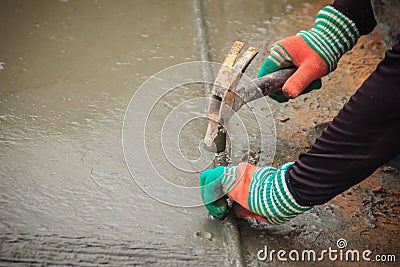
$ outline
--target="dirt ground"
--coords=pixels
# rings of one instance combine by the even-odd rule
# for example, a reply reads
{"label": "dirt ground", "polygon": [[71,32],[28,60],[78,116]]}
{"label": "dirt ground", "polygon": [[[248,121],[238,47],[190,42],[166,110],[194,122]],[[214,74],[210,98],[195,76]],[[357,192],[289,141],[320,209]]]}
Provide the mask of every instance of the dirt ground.
{"label": "dirt ground", "polygon": [[[400,172],[388,164],[378,169],[369,178],[333,199],[327,204],[317,207],[285,226],[272,227],[241,222],[240,227],[245,257],[250,266],[256,266],[265,264],[257,259],[257,253],[265,245],[272,249],[287,249],[312,248],[318,251],[325,249],[329,246],[335,247],[337,239],[342,238],[346,239],[348,249],[370,249],[376,254],[391,254],[400,255],[399,235],[400,199]],[[355,47],[342,57],[337,69],[327,77],[323,78],[323,85],[321,89],[300,97],[285,104],[273,105],[272,109],[274,114],[277,130],[278,139],[274,165],[278,166],[284,162],[296,160],[300,152],[306,151],[317,137],[369,75],[373,72],[379,62],[383,59],[386,48],[378,30],[376,30],[367,36],[362,36]],[[376,266],[377,262],[352,262],[351,265],[363,266],[367,265]],[[311,7],[317,9],[329,2],[322,1]],[[346,265],[350,262],[335,262],[335,265]],[[279,265],[283,262],[274,262]],[[328,265],[333,262],[324,262]]]}

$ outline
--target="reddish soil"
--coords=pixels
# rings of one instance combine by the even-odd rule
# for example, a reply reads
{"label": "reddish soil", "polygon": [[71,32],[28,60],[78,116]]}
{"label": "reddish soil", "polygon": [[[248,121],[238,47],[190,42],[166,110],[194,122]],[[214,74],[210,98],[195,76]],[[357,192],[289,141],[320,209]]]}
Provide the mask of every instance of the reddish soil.
{"label": "reddish soil", "polygon": [[[258,265],[255,254],[263,242],[273,246],[278,249],[280,247],[286,249],[292,246],[311,246],[308,237],[312,236],[315,240],[311,244],[317,249],[325,249],[327,244],[331,244],[332,240],[336,240],[340,237],[345,237],[351,248],[370,249],[376,253],[389,254],[395,254],[400,258],[400,247],[399,243],[400,229],[399,225],[400,211],[400,173],[388,165],[380,168],[364,181],[338,196],[328,203],[320,207],[315,213],[320,216],[321,211],[333,212],[325,217],[329,219],[317,236],[310,234],[310,223],[306,221],[303,225],[298,222],[288,232],[287,228],[278,229],[273,231],[268,228],[260,232],[261,227],[254,231],[245,225],[241,226],[242,236],[248,236],[244,241],[245,253],[251,265]],[[296,160],[300,152],[307,150],[312,142],[318,137],[327,122],[331,121],[340,109],[374,70],[379,62],[383,59],[385,48],[383,41],[378,30],[360,38],[356,46],[341,59],[337,69],[327,77],[323,78],[323,88],[284,104],[273,110],[276,123],[278,140],[274,165],[278,166],[284,162]],[[310,7],[318,10],[323,6],[330,3],[330,1],[322,1]],[[253,238],[251,234],[258,235],[264,237],[263,241]],[[359,266],[367,266],[366,262],[349,264]],[[284,241],[287,234],[291,237],[289,242]],[[369,264],[374,267],[377,262]],[[345,266],[349,263],[341,263]]]}

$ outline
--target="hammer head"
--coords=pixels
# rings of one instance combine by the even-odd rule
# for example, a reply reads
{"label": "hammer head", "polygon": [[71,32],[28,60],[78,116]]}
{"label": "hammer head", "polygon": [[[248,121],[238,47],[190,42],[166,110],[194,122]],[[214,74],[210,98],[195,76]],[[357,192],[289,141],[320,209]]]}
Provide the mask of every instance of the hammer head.
{"label": "hammer head", "polygon": [[219,153],[224,151],[226,147],[226,132],[223,126],[224,122],[228,121],[221,117],[221,110],[222,108],[226,109],[233,105],[234,99],[233,95],[242,75],[258,52],[256,49],[251,47],[247,49],[243,55],[239,58],[238,57],[244,45],[243,43],[236,41],[233,45],[218,72],[210,93],[211,96],[208,108],[208,116],[209,120],[206,134],[204,140],[204,145],[207,150]]}

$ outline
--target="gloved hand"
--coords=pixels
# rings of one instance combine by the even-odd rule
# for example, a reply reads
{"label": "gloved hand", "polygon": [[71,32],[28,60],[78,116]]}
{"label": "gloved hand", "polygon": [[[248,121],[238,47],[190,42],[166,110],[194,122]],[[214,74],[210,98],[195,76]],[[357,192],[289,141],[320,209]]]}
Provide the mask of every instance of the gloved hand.
{"label": "gloved hand", "polygon": [[[205,171],[200,175],[201,193],[206,207],[213,216],[220,218],[226,211],[227,206],[215,201],[226,194],[235,202],[239,204],[242,208],[236,206],[236,213],[241,217],[252,217],[263,221],[270,224],[280,224],[313,207],[305,206],[300,206],[293,197],[286,184],[285,176],[286,170],[294,163],[287,163],[281,166],[278,170],[272,167],[264,167],[260,168],[246,163],[241,163],[237,166],[229,167],[219,167]],[[217,191],[222,189],[222,193]]]}
{"label": "gloved hand", "polygon": [[286,82],[283,87],[281,92],[271,94],[270,97],[280,102],[286,102],[290,98],[295,98],[299,95],[321,87],[321,82],[320,78],[326,75],[335,69],[339,60],[344,53],[352,49],[359,38],[360,34],[354,22],[338,10],[332,6],[327,6],[320,10],[316,17],[316,21],[314,27],[309,30],[299,32],[296,36],[287,37],[275,43],[259,71],[258,78],[288,66],[295,66],[299,68]]}
{"label": "gloved hand", "polygon": [[201,173],[200,178],[200,187],[201,193],[205,206],[210,213],[212,215],[217,218],[222,219],[226,213],[228,206],[224,196],[226,195],[222,188],[221,180],[223,176],[225,168],[224,166],[220,166],[215,168],[206,170]]}

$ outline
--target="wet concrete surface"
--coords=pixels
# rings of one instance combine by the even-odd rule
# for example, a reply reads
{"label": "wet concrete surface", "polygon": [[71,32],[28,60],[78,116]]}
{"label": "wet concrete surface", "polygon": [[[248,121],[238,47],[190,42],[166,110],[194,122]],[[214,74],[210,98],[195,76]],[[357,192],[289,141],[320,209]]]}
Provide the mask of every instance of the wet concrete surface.
{"label": "wet concrete surface", "polygon": [[[127,169],[122,152],[121,135],[124,115],[128,102],[139,85],[155,72],[174,64],[199,59],[194,42],[195,33],[192,18],[193,6],[188,1],[152,2],[125,1],[117,3],[105,1],[42,1],[35,3],[28,1],[2,1],[0,10],[2,51],[0,57],[5,64],[0,72],[1,88],[1,153],[1,243],[0,256],[2,264],[65,265],[69,264],[86,265],[119,264],[158,265],[222,265],[226,253],[220,231],[220,224],[209,220],[204,208],[188,209],[171,207],[150,198],[135,183]],[[197,231],[210,232],[213,237],[211,241],[193,234]],[[197,175],[191,178],[197,183]]]}
{"label": "wet concrete surface", "polygon": [[[220,266],[229,266],[232,262],[221,222],[210,219],[204,207],[190,208],[172,207],[149,197],[133,180],[125,164],[121,138],[124,115],[130,99],[140,85],[151,75],[171,65],[199,59],[193,1],[2,1],[0,11],[1,68],[0,73],[0,176],[2,189],[0,193],[0,264],[6,266],[19,265],[83,265]],[[397,173],[393,171],[378,172],[368,184],[363,185],[328,204],[314,209],[283,226],[268,226],[241,221],[239,228],[246,264],[253,266],[266,264],[257,260],[257,252],[266,245],[272,248],[299,249],[308,248],[323,249],[328,245],[334,245],[338,237],[347,238],[352,247],[372,248],[379,252],[398,253],[398,217],[397,192],[392,190]],[[207,26],[211,60],[221,63],[233,41],[240,40],[259,49],[260,53],[246,74],[254,78],[270,44],[275,41],[312,25],[314,16],[323,3],[305,4],[299,1],[238,1],[227,3],[220,1],[204,1],[204,17]],[[299,153],[308,147],[308,136],[319,132],[313,127],[331,120],[361,80],[354,81],[354,69],[361,76],[368,74],[368,69],[361,70],[358,66],[371,65],[381,56],[380,41],[365,41],[364,49],[379,46],[365,58],[344,58],[343,70],[325,79],[323,89],[283,105],[269,101],[277,132],[277,150],[273,164],[295,159]],[[186,99],[204,95],[201,87],[189,86],[174,92],[163,100],[158,111],[152,114],[155,128],[166,118],[164,113]],[[206,122],[190,124],[183,129],[182,152],[189,158],[196,158],[192,151],[198,143]],[[175,170],[172,179],[182,185],[193,186],[197,185],[198,173],[182,175]],[[160,146],[150,144],[151,154],[165,173],[171,171],[157,154]],[[257,107],[272,119],[269,108],[260,103]],[[234,162],[239,162],[248,151],[232,156]],[[257,150],[257,136],[253,136],[252,149]],[[390,210],[387,214],[379,214],[380,208]],[[373,193],[369,190],[379,186],[384,188]],[[247,119],[245,108],[241,115]]]}

